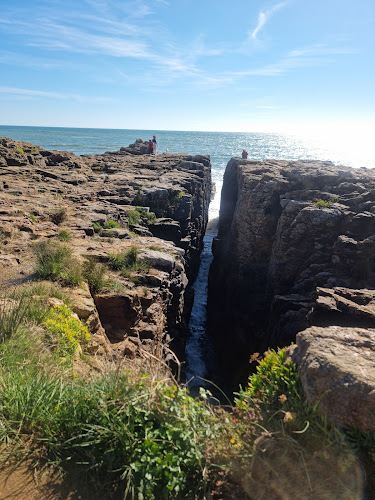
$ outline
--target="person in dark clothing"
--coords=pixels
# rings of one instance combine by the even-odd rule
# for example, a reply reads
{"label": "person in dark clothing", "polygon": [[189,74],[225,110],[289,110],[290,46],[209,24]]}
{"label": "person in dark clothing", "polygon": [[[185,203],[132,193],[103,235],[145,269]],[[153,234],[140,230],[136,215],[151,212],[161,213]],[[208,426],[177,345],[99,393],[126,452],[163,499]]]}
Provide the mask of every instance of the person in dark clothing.
{"label": "person in dark clothing", "polygon": [[157,153],[157,144],[156,137],[154,134],[152,141],[154,145],[153,150],[154,153]]}

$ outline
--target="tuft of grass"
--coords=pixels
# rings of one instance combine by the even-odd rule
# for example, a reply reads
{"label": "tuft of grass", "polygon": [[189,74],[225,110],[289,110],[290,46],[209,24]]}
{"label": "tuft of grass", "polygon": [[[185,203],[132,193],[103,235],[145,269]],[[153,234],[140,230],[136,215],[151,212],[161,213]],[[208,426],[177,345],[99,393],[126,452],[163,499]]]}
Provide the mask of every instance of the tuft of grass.
{"label": "tuft of grass", "polygon": [[328,200],[318,199],[314,204],[315,207],[320,208],[326,208],[330,207],[333,203],[335,203],[339,201],[339,198],[337,197],[333,197]]}
{"label": "tuft of grass", "polygon": [[83,275],[85,279],[89,285],[91,291],[95,293],[104,290],[108,285],[108,281],[106,277],[106,269],[104,265],[100,263],[94,258],[90,257],[91,258],[87,258],[83,268]]}
{"label": "tuft of grass", "polygon": [[60,230],[58,234],[58,237],[60,241],[64,242],[68,242],[72,240],[70,233],[66,230]]}
{"label": "tuft of grass", "polygon": [[117,222],[111,219],[107,219],[105,222],[104,227],[106,229],[121,228],[121,225]]}
{"label": "tuft of grass", "polygon": [[82,279],[80,266],[74,257],[72,248],[60,242],[59,242],[46,239],[34,244],[33,249],[37,261],[36,274],[42,279],[49,279],[54,281],[59,280],[66,282],[68,284],[79,284]]}
{"label": "tuft of grass", "polygon": [[140,259],[138,253],[139,255],[139,250],[137,246],[133,246],[124,253],[114,254],[109,254],[109,264],[111,268],[116,271],[120,271],[123,276],[137,284],[139,279],[133,276],[133,272],[137,271],[148,272],[150,267],[150,266],[146,259]]}
{"label": "tuft of grass", "polygon": [[128,221],[130,225],[134,225],[138,223],[141,218],[141,214],[138,210],[134,209],[136,210],[131,210],[127,211],[126,216],[127,214]]}
{"label": "tuft of grass", "polygon": [[0,299],[0,342],[3,342],[7,338],[15,334],[20,328],[26,317],[29,306],[29,301],[24,297],[22,297],[18,300],[2,296]]}
{"label": "tuft of grass", "polygon": [[128,221],[130,225],[138,224],[140,220],[147,224],[151,224],[155,222],[156,220],[156,216],[154,212],[150,212],[146,207],[138,206],[133,210],[127,211],[126,216],[127,214]]}

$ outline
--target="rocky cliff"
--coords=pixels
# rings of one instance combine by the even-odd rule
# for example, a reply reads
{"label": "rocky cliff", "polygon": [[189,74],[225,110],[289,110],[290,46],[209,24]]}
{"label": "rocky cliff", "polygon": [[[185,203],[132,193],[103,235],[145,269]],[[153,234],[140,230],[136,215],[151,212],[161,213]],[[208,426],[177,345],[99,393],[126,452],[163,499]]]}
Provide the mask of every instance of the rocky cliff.
{"label": "rocky cliff", "polygon": [[269,347],[284,346],[296,340],[296,334],[311,325],[368,328],[375,328],[375,303],[372,289],[375,285],[375,171],[336,166],[328,162],[294,161],[256,161],[232,159],[227,166],[224,178],[218,235],[213,244],[214,261],[210,271],[209,296],[209,312],[210,330],[216,342],[221,369],[237,381],[249,371],[248,358],[254,352],[262,352]]}
{"label": "rocky cliff", "polygon": [[[94,341],[98,339],[98,350],[105,348],[115,354],[134,356],[139,348],[170,339],[178,355],[182,355],[192,295],[189,284],[197,272],[202,241],[206,225],[211,191],[210,157],[181,154],[144,155],[139,150],[142,140],[132,147],[99,155],[77,156],[67,151],[48,151],[31,144],[0,137],[0,270],[3,282],[22,282],[34,278],[35,264],[32,249],[35,243],[42,240],[70,240],[68,244],[82,265],[89,260],[103,264],[111,286],[98,290],[79,287],[71,290],[72,303],[78,315],[90,323]],[[118,272],[109,265],[112,257],[126,254],[131,248],[135,257],[147,265],[128,274]]]}

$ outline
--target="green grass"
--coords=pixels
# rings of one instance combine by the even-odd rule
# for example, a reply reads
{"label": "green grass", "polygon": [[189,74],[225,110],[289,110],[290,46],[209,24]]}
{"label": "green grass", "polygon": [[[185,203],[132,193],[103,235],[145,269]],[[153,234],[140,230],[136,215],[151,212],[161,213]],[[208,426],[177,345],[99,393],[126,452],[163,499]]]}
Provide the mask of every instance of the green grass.
{"label": "green grass", "polygon": [[68,284],[81,284],[82,278],[80,266],[77,260],[73,255],[73,251],[71,247],[60,242],[45,239],[34,244],[33,248],[37,263],[36,264],[36,272],[39,278],[43,279],[47,279],[55,281],[59,280]]}
{"label": "green grass", "polygon": [[106,229],[121,228],[121,225],[117,222],[113,220],[109,219],[108,218],[105,222],[104,227]]}
{"label": "green grass", "polygon": [[[148,375],[132,377],[127,373],[109,368],[105,374],[93,376],[86,380],[74,379],[58,365],[53,370],[53,360],[39,347],[36,351],[26,337],[20,337],[0,346],[0,440],[4,442],[15,442],[32,436],[35,446],[44,449],[50,459],[63,466],[67,463],[87,474],[91,474],[91,478],[99,483],[104,480],[122,493],[124,498],[151,499],[203,498],[207,485],[205,474],[205,454],[206,442],[218,432],[209,407],[189,396],[186,390],[159,380],[154,380]],[[46,370],[40,369],[45,362]]]}
{"label": "green grass", "polygon": [[95,258],[87,258],[85,263],[83,267],[83,275],[85,279],[89,285],[91,291],[95,293],[104,290],[108,285],[108,280],[106,277],[106,267],[102,264],[98,262]]}
{"label": "green grass", "polygon": [[111,269],[115,271],[119,271],[125,277],[136,283],[138,282],[137,278],[133,276],[133,272],[149,272],[150,266],[147,260],[139,258],[139,251],[137,246],[133,246],[124,253],[110,254],[109,257],[109,265]]}
{"label": "green grass", "polygon": [[70,233],[66,230],[60,230],[58,234],[58,237],[60,241],[64,242],[68,242],[72,240]]}

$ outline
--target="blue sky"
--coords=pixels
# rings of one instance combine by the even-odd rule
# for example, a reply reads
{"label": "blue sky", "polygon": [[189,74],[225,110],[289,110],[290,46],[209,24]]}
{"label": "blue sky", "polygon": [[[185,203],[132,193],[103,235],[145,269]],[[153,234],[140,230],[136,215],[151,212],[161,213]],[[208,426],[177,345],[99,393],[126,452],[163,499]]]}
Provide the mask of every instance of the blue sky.
{"label": "blue sky", "polygon": [[375,127],[375,0],[231,0],[0,0],[0,125],[64,126],[169,130],[257,131],[308,130],[312,127],[329,130],[333,127]]}

